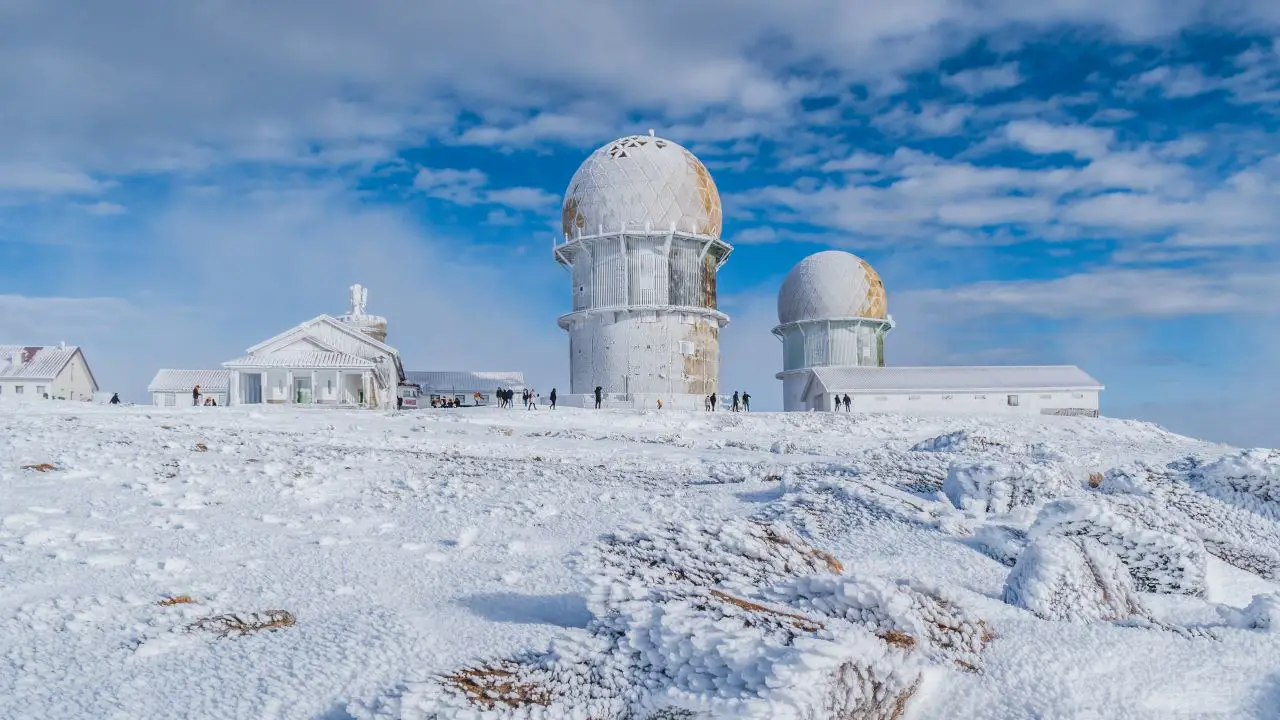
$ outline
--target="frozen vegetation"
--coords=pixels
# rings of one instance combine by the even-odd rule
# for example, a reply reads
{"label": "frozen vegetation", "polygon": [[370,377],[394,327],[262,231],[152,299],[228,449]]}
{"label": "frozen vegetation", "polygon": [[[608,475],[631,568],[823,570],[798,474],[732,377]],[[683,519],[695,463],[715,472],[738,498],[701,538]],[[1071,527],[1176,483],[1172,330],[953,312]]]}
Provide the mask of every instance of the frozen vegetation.
{"label": "frozen vegetation", "polygon": [[1066,417],[940,418],[847,414],[759,414],[468,409],[391,414],[275,408],[130,408],[0,401],[0,717],[511,718],[618,720],[984,718],[1276,718],[1280,709],[1280,454],[1203,443],[1138,422]]}

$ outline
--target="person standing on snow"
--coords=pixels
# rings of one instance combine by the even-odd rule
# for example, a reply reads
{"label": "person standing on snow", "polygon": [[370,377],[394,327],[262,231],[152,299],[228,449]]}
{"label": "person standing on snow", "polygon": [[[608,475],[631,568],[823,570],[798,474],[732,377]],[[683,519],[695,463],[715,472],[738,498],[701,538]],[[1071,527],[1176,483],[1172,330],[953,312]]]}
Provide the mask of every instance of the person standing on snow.
{"label": "person standing on snow", "polygon": [[750,408],[749,404],[750,396],[746,391],[743,391],[741,397],[744,411],[749,412]]}
{"label": "person standing on snow", "polygon": [[711,412],[715,412],[717,403],[717,396],[715,392],[711,393],[709,398],[710,402],[710,408]]}
{"label": "person standing on snow", "polygon": [[738,412],[740,408],[740,397],[738,391],[734,391],[732,398],[732,407],[731,405],[732,412]]}
{"label": "person standing on snow", "polygon": [[600,409],[602,402],[602,386],[596,386],[594,390],[595,409]]}
{"label": "person standing on snow", "polygon": [[851,400],[850,396],[846,393],[843,398],[843,402],[844,406],[846,412],[850,412],[851,404]]}
{"label": "person standing on snow", "polygon": [[196,384],[193,389],[192,393],[194,406],[199,406],[200,394],[200,385]]}
{"label": "person standing on snow", "polygon": [[534,390],[529,390],[529,399],[528,410],[537,410],[537,405],[538,393]]}
{"label": "person standing on snow", "polygon": [[554,386],[549,395],[550,409],[555,409],[556,405],[557,397],[557,392]]}
{"label": "person standing on snow", "polygon": [[117,405],[122,404],[118,396],[118,393],[114,393],[108,403],[112,405]]}

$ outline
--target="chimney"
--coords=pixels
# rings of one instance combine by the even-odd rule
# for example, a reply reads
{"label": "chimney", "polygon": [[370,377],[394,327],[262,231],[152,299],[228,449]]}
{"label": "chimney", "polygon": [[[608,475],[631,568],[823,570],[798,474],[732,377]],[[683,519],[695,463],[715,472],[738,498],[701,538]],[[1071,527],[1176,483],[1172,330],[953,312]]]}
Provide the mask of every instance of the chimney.
{"label": "chimney", "polygon": [[60,341],[59,345],[59,349],[61,350],[65,350],[66,349],[66,345],[65,341]]}

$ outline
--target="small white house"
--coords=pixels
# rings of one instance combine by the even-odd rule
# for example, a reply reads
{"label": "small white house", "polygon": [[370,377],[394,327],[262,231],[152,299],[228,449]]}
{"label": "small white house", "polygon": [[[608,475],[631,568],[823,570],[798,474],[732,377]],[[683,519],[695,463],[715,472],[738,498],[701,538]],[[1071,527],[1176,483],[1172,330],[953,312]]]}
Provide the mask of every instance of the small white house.
{"label": "small white house", "polygon": [[98,390],[98,386],[80,348],[63,343],[56,346],[34,346],[0,345],[0,396],[42,398],[84,401],[91,401]]}
{"label": "small white house", "polygon": [[464,405],[487,405],[496,403],[496,391],[500,388],[514,390],[517,395],[525,388],[525,380],[522,372],[480,371],[476,372],[462,371],[410,371],[405,373],[407,382],[419,387],[423,406],[429,405],[431,400],[452,398]]}
{"label": "small white house", "polygon": [[169,407],[193,405],[193,390],[198,384],[201,394],[200,404],[211,398],[220,406],[228,405],[228,398],[230,370],[196,370],[160,369],[149,385],[148,390],[153,405]]}
{"label": "small white house", "polygon": [[829,410],[844,409],[835,402],[849,396],[851,410],[861,412],[888,412],[932,414],[1033,414],[1098,416],[1099,396],[1104,386],[1077,366],[1058,366],[884,367],[835,366],[807,368],[780,373],[778,377],[784,381],[784,407],[789,410]]}
{"label": "small white house", "polygon": [[222,363],[229,372],[228,404],[287,404],[395,408],[397,386],[405,377],[398,351],[351,324],[327,315],[320,315],[248,349],[245,356]]}

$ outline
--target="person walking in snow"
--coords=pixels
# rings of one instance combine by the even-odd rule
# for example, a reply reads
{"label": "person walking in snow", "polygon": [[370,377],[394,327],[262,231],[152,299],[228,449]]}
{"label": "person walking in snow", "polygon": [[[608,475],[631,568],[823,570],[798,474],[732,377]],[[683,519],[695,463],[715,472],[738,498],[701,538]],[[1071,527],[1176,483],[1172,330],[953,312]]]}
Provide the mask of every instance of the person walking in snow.
{"label": "person walking in snow", "polygon": [[600,409],[602,404],[602,386],[596,386],[594,390],[595,409]]}
{"label": "person walking in snow", "polygon": [[550,409],[556,409],[557,392],[554,386],[549,395]]}
{"label": "person walking in snow", "polygon": [[118,396],[118,393],[114,393],[108,403],[112,405],[117,405],[122,404]]}
{"label": "person walking in snow", "polygon": [[710,395],[704,397],[704,411],[710,412],[710,406]]}
{"label": "person walking in snow", "polygon": [[714,392],[709,395],[710,404],[710,408],[711,412],[715,412],[717,403],[717,396]]}
{"label": "person walking in snow", "polygon": [[660,410],[663,408],[663,402],[661,399],[657,399],[657,409]]}
{"label": "person walking in snow", "polygon": [[750,412],[750,407],[749,403],[750,399],[750,394],[743,390],[742,395],[743,410],[746,412]]}
{"label": "person walking in snow", "polygon": [[738,391],[734,391],[732,398],[732,404],[731,408],[732,412],[738,412],[740,408],[740,396]]}
{"label": "person walking in snow", "polygon": [[194,406],[199,406],[200,395],[201,395],[200,389],[200,385],[196,384],[193,389],[192,393]]}
{"label": "person walking in snow", "polygon": [[844,408],[846,412],[850,412],[851,408],[851,400],[850,396],[846,393],[843,398]]}
{"label": "person walking in snow", "polygon": [[536,410],[537,408],[538,393],[534,390],[529,390],[529,401],[528,410]]}

